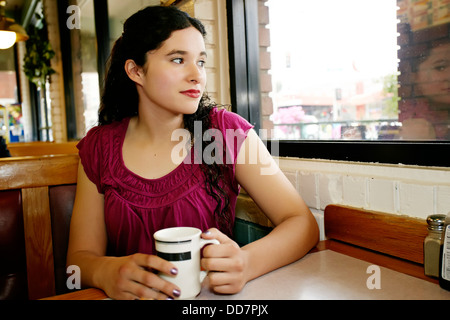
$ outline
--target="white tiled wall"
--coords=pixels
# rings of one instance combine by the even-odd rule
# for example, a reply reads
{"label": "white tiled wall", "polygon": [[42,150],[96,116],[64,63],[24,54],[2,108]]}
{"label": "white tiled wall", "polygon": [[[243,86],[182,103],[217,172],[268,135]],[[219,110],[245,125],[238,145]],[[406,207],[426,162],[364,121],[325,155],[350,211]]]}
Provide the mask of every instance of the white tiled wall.
{"label": "white tiled wall", "polygon": [[279,158],[279,165],[288,178],[302,196],[315,215],[321,229],[323,240],[323,210],[329,204],[341,204],[365,209],[426,219],[427,215],[439,213],[447,214],[450,210],[450,168],[419,167],[413,166],[372,164],[344,162],[321,160],[310,160],[286,158]]}

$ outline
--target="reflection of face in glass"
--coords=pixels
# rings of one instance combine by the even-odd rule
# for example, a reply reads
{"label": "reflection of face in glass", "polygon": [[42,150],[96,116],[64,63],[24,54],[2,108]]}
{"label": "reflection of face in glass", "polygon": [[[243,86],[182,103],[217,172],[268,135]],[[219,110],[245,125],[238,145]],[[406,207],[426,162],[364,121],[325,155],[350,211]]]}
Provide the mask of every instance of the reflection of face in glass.
{"label": "reflection of face in glass", "polygon": [[429,56],[419,65],[416,76],[416,82],[419,92],[430,101],[432,107],[440,109],[444,108],[446,109],[450,109],[450,43],[431,49]]}

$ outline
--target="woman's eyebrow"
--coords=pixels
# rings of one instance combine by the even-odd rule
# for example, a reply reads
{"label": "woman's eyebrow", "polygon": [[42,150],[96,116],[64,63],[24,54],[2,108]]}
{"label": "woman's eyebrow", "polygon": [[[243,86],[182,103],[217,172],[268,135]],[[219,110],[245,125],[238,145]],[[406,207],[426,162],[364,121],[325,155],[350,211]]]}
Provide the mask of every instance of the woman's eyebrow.
{"label": "woman's eyebrow", "polygon": [[[188,54],[188,52],[183,50],[178,50],[177,49],[170,51],[167,55],[167,56],[176,55],[184,55]],[[201,51],[199,55],[199,56],[203,56],[207,57],[207,55],[206,51]]]}
{"label": "woman's eyebrow", "polygon": [[450,60],[446,59],[439,59],[435,61],[433,61],[433,65],[437,65],[439,64],[446,63]]}

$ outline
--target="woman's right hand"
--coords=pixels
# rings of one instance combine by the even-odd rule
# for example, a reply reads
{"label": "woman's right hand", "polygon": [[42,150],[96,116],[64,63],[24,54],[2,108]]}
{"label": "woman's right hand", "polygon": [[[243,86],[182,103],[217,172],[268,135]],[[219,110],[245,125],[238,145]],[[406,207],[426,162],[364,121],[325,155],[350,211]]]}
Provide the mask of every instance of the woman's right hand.
{"label": "woman's right hand", "polygon": [[180,296],[180,289],[173,284],[160,278],[156,273],[159,271],[175,277],[178,271],[173,264],[155,255],[139,254],[122,257],[106,257],[99,266],[98,273],[98,285],[110,298],[124,300],[147,299],[154,299],[161,300],[172,299]]}

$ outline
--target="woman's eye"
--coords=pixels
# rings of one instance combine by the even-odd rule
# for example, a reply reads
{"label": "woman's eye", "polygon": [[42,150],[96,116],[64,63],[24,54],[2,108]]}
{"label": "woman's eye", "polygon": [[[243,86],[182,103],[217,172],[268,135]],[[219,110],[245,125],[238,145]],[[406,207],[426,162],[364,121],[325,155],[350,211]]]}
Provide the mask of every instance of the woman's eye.
{"label": "woman's eye", "polygon": [[200,67],[204,67],[206,63],[206,61],[202,60],[201,59],[198,63],[198,64]]}
{"label": "woman's eye", "polygon": [[171,61],[178,64],[180,64],[184,61],[183,60],[182,58],[176,58]]}
{"label": "woman's eye", "polygon": [[434,69],[441,72],[446,70],[447,66],[445,65],[441,65],[439,66],[435,66],[435,67]]}
{"label": "woman's eye", "polygon": [[446,70],[449,66],[449,65],[448,61],[442,60],[444,61],[440,61],[440,63],[436,63],[433,67],[433,69],[439,72],[442,72]]}

